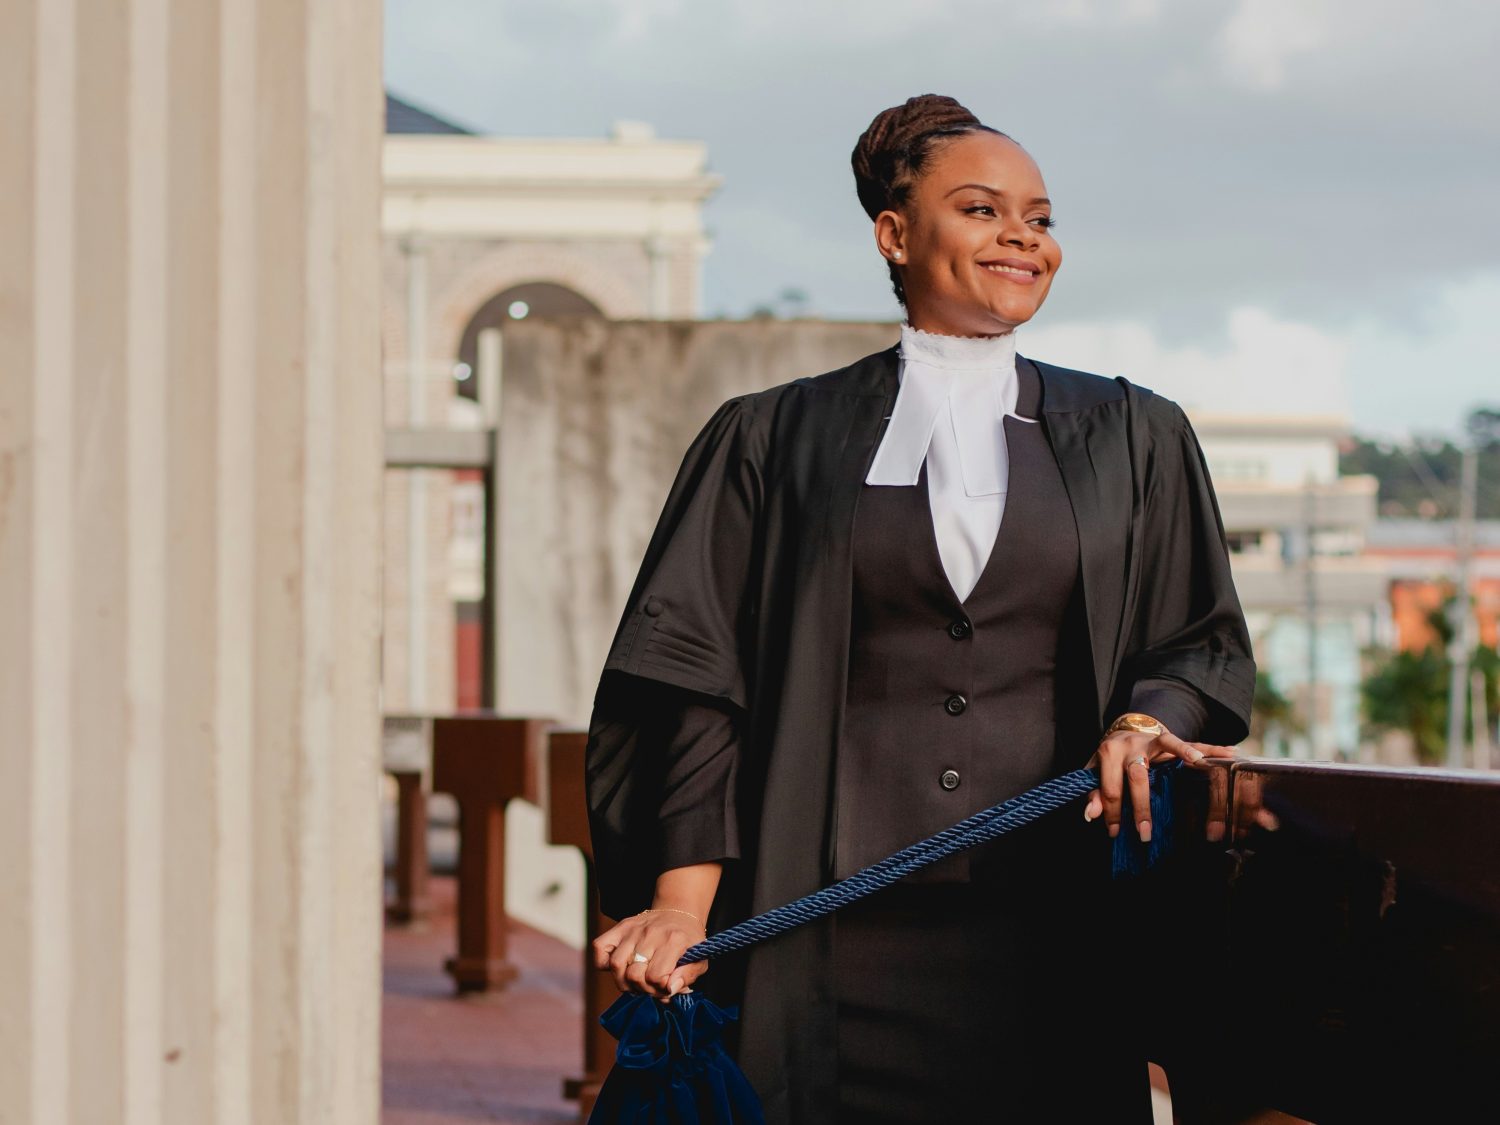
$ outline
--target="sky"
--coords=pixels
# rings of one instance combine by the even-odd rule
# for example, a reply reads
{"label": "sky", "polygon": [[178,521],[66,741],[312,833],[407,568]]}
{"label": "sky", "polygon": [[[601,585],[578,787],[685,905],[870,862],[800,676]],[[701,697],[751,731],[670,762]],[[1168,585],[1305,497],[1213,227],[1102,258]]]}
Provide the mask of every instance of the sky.
{"label": "sky", "polygon": [[744,316],[793,287],[807,293],[811,314],[840,319],[900,319],[848,168],[851,148],[874,114],[917,93],[946,93],[1024,145],[1041,166],[1065,257],[1044,309],[1017,333],[1022,354],[1140,382],[1199,410],[1342,413],[1370,437],[1456,433],[1465,412],[1482,403],[1500,405],[1500,45],[1500,5],[1491,0],[766,0],[386,0],[386,85],[396,95],[481,132],[509,135],[603,137],[617,119],[649,122],[660,137],[702,140],[723,186],[704,212],[713,247],[705,263],[705,315]]}

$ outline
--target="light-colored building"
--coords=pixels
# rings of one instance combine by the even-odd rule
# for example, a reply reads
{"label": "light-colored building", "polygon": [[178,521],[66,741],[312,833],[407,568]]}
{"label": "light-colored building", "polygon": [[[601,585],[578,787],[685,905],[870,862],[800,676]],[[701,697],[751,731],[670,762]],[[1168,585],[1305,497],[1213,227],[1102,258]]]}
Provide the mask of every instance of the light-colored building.
{"label": "light-colored building", "polygon": [[[471,429],[481,424],[475,401],[480,333],[531,316],[593,315],[613,319],[685,319],[700,316],[702,263],[709,246],[701,210],[721,181],[707,169],[706,148],[699,142],[658,139],[647,124],[619,121],[607,137],[577,139],[482,136],[388,95],[383,160],[383,236],[382,331],[386,422],[390,429]],[[386,477],[384,700],[387,711],[444,713],[459,705],[477,706],[485,695],[478,671],[484,499],[477,473],[450,469],[391,469]]]}
{"label": "light-colored building", "polygon": [[[1394,631],[1389,643],[1402,650],[1419,650],[1440,640],[1427,619],[1432,612],[1441,610],[1452,593],[1457,577],[1457,528],[1452,520],[1381,519],[1370,529],[1365,550],[1367,556],[1383,565],[1389,577]],[[1469,579],[1476,628],[1474,635],[1479,644],[1493,647],[1500,643],[1500,520],[1476,521]]]}
{"label": "light-colored building", "polygon": [[[719,186],[702,143],[660,139],[643,123],[618,122],[604,138],[485,137],[387,94],[383,168],[381,331],[387,433],[477,430],[492,425],[498,401],[480,405],[482,333],[536,320],[692,321],[701,313],[702,264],[710,245],[702,219],[702,206]],[[484,654],[487,629],[494,653],[525,652],[528,613],[498,614],[483,595],[498,580],[485,572],[486,510],[483,474],[475,469],[388,467],[385,473],[383,703],[386,712],[441,714],[486,704],[511,712],[580,723],[580,707],[561,707],[555,681],[538,691],[510,691]],[[576,850],[546,847],[540,809],[516,801],[508,819],[508,913],[578,943],[582,940],[582,866]],[[545,568],[558,566],[559,543],[548,535],[550,525],[519,497],[494,510],[518,556]],[[452,822],[456,810],[441,795],[432,806],[436,823]],[[530,474],[524,460],[508,456],[510,480]],[[525,682],[524,656],[510,664],[512,682]]]}
{"label": "light-colored building", "polygon": [[1270,731],[1261,752],[1324,759],[1359,755],[1359,690],[1362,649],[1389,636],[1389,607],[1384,563],[1364,552],[1366,538],[1376,521],[1376,479],[1368,476],[1342,476],[1338,468],[1338,444],[1348,433],[1348,421],[1340,416],[1253,415],[1189,412],[1210,467],[1232,553],[1233,573],[1261,667],[1277,690],[1294,701],[1307,729]]}

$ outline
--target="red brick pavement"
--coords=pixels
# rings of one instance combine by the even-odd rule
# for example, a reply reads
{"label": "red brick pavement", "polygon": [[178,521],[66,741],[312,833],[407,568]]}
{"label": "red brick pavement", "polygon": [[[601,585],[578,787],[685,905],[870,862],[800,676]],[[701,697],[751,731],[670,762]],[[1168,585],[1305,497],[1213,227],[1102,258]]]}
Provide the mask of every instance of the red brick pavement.
{"label": "red brick pavement", "polygon": [[493,996],[457,998],[442,962],[455,951],[455,879],[435,875],[431,881],[433,915],[419,927],[386,927],[384,945],[384,990],[382,1019],[383,1125],[458,1125],[475,1121],[511,1125],[561,1125],[577,1121],[577,1106],[561,1097],[562,1079],[579,1073],[582,1062],[581,953],[520,923],[511,930],[510,955],[521,971],[518,980]]}

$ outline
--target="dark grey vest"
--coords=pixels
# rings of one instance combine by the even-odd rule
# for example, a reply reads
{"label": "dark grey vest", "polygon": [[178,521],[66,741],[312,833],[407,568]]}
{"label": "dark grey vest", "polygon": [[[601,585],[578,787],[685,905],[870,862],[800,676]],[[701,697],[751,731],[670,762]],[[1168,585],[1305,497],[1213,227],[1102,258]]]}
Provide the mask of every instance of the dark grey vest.
{"label": "dark grey vest", "polygon": [[[997,539],[972,593],[961,603],[948,582],[937,550],[924,465],[916,487],[865,486],[858,499],[853,540],[853,604],[849,674],[836,780],[835,877],[843,878],[901,848],[1053,776],[1079,747],[1057,754],[1071,717],[1090,716],[1093,687],[1079,577],[1079,544],[1068,495],[1042,425],[1004,420],[1010,462],[1009,491]],[[960,854],[910,879],[927,883],[969,880],[970,855]],[[1037,417],[1041,385],[1034,368],[1022,359],[1017,414]]]}

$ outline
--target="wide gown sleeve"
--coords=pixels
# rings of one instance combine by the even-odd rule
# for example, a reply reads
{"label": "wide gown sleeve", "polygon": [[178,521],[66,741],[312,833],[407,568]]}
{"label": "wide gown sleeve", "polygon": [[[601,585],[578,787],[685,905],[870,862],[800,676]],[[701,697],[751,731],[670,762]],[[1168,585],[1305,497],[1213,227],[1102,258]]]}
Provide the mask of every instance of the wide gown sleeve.
{"label": "wide gown sleeve", "polygon": [[666,759],[659,816],[661,834],[660,869],[665,870],[701,863],[739,859],[739,835],[735,787],[739,754],[737,720],[729,705],[686,697],[672,709],[676,717],[676,732],[666,743]]}
{"label": "wide gown sleeve", "polygon": [[1174,735],[1188,741],[1200,741],[1208,726],[1210,713],[1207,700],[1197,689],[1182,681],[1164,677],[1152,677],[1139,680],[1133,686],[1129,707],[1129,711],[1147,714],[1157,719]]}
{"label": "wide gown sleeve", "polygon": [[1232,579],[1228,549],[1206,462],[1187,417],[1176,404],[1157,398],[1151,405],[1149,454],[1146,475],[1139,593],[1132,633],[1137,643],[1125,658],[1119,683],[1126,689],[1131,708],[1155,715],[1181,737],[1226,744],[1238,743],[1247,734],[1256,675],[1248,631]]}
{"label": "wide gown sleeve", "polygon": [[585,769],[592,844],[603,912],[617,918],[649,906],[657,874],[669,867],[739,856],[735,790],[741,731],[748,707],[754,610],[752,577],[758,570],[763,450],[753,412],[744,399],[733,399],[721,406],[688,449],[658,521],[605,662],[590,722]]}

